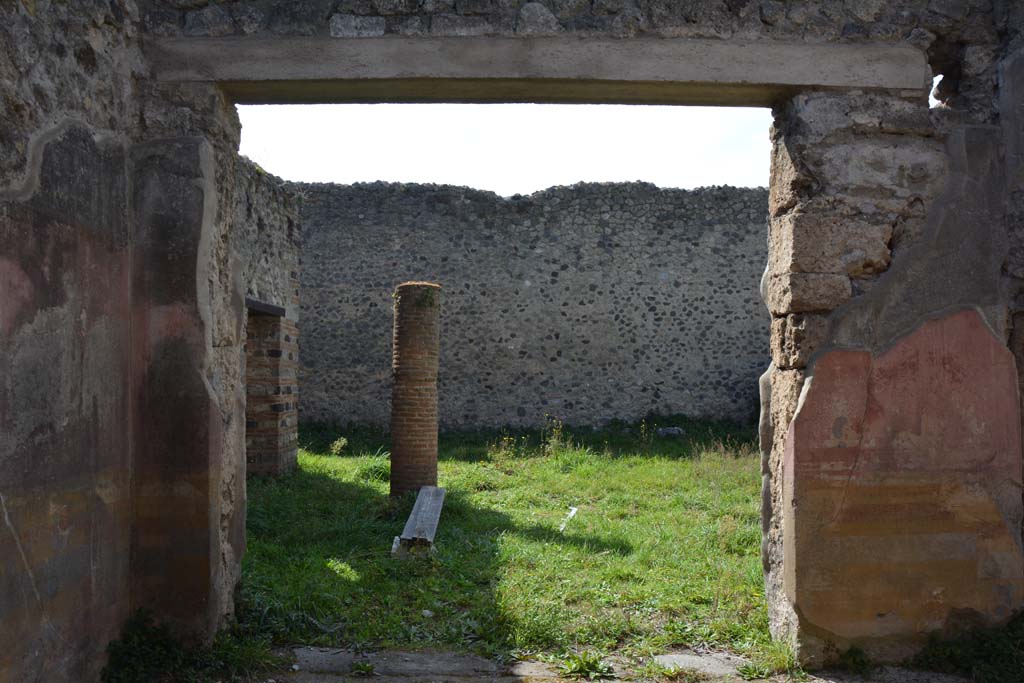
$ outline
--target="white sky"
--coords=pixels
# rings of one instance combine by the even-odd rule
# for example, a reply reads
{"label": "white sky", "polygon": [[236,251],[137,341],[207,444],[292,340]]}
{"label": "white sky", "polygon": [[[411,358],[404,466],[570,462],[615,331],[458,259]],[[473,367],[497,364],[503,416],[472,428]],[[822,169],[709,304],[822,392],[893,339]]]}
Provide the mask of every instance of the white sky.
{"label": "white sky", "polygon": [[768,183],[771,115],[768,109],[606,105],[462,104],[380,104],[372,105],[265,105],[237,107],[243,125],[241,151],[269,172],[293,181],[349,183],[375,180],[463,185],[493,191],[505,196],[583,181],[648,181],[662,187],[690,188],[713,185],[764,186]]}

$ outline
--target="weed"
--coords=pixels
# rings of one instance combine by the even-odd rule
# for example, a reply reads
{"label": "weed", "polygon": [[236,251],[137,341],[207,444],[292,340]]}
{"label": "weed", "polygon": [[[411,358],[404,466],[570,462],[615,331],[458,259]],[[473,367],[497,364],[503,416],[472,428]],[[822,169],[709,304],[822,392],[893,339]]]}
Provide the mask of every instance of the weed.
{"label": "weed", "polygon": [[739,666],[737,670],[738,675],[744,680],[755,680],[764,679],[772,676],[775,672],[770,668],[761,664],[751,663],[746,663]]}
{"label": "weed", "polygon": [[798,661],[794,650],[787,642],[769,640],[759,643],[746,652],[751,661],[749,665],[740,666],[740,676],[750,679],[765,678],[773,675],[786,674],[789,681],[799,681],[806,680],[808,676]]}
{"label": "weed", "polygon": [[270,651],[269,642],[263,637],[248,633],[237,627],[229,628],[218,634],[210,647],[197,647],[175,638],[166,625],[156,624],[150,614],[141,610],[129,618],[123,629],[121,638],[108,645],[108,662],[101,674],[102,683],[204,683],[210,681],[242,681],[260,673],[278,668],[285,662]]}
{"label": "weed", "polygon": [[649,426],[645,417],[640,423],[639,428],[640,441],[645,444],[650,445],[653,441],[655,431],[655,427],[652,425]]}
{"label": "weed", "polygon": [[641,680],[648,680],[660,683],[702,683],[709,680],[709,676],[704,672],[677,666],[666,667],[655,661],[651,661],[639,669],[636,673]]}
{"label": "weed", "polygon": [[556,455],[572,446],[571,442],[566,436],[564,423],[555,416],[545,415],[546,420],[541,439],[542,443],[542,451],[545,456],[552,456]]}
{"label": "weed", "polygon": [[390,454],[385,452],[379,451],[373,455],[367,458],[358,466],[355,477],[359,480],[369,482],[385,482],[390,480]]}
{"label": "weed", "polygon": [[559,672],[564,676],[570,678],[584,678],[588,680],[594,680],[614,677],[614,671],[598,652],[586,650],[576,652],[571,652],[564,657],[559,667]]}
{"label": "weed", "polygon": [[375,672],[375,668],[372,663],[364,661],[354,661],[351,665],[351,673],[356,676],[373,676]]}
{"label": "weed", "polygon": [[341,456],[343,451],[348,445],[348,439],[342,435],[330,443],[329,450],[330,455],[335,456]]}

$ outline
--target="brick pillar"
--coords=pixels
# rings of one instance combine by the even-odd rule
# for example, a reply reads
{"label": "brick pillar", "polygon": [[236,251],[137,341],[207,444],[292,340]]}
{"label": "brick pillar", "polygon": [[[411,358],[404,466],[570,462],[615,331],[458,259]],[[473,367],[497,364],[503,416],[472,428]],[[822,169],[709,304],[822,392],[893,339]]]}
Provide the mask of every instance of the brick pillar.
{"label": "brick pillar", "polygon": [[295,468],[297,452],[297,328],[294,322],[284,317],[250,314],[247,323],[246,356],[246,452],[247,474],[279,474]]}
{"label": "brick pillar", "polygon": [[398,286],[394,294],[393,378],[391,432],[392,442],[390,491],[393,496],[437,484],[438,393],[437,389],[440,337],[440,286],[432,283],[408,282]]}

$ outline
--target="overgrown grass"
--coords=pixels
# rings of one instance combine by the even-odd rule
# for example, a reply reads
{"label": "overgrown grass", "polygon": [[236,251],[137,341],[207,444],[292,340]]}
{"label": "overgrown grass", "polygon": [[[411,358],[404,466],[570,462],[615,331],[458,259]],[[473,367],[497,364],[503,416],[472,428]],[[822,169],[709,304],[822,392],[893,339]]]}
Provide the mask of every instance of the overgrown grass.
{"label": "overgrown grass", "polygon": [[[364,429],[337,430],[322,426],[303,429],[298,472],[283,478],[249,480],[248,551],[245,561],[240,620],[280,642],[366,647],[444,647],[470,650],[489,656],[535,656],[554,659],[572,652],[589,651],[639,657],[683,645],[723,648],[746,654],[774,672],[783,660],[769,639],[759,552],[758,492],[760,480],[751,431],[726,425],[675,418],[595,430],[567,430],[554,423],[544,431],[520,433],[468,432],[441,436],[440,481],[448,493],[437,539],[437,553],[427,558],[396,562],[389,554],[391,539],[400,532],[413,500],[390,501],[387,494],[387,440],[382,434]],[[682,426],[683,438],[658,438],[657,427]],[[330,445],[342,434],[349,440],[341,458],[329,455]],[[566,523],[572,507],[579,511]]]}
{"label": "overgrown grass", "polygon": [[125,625],[121,638],[108,646],[108,662],[101,675],[103,683],[204,683],[208,681],[224,681],[247,680],[255,675],[280,668],[284,663],[284,659],[272,653],[269,641],[265,636],[245,631],[236,624],[220,632],[210,646],[186,645],[174,636],[166,626],[156,624],[148,613],[141,611],[133,615]]}
{"label": "overgrown grass", "polygon": [[[434,555],[404,560],[390,558],[391,539],[400,532],[414,499],[391,500],[387,494],[389,469],[387,436],[375,430],[303,427],[297,472],[278,478],[248,479],[248,547],[237,608],[237,622],[209,648],[182,648],[167,632],[139,616],[112,647],[106,682],[244,680],[277,664],[270,645],[305,644],[356,647],[454,648],[499,658],[531,656],[560,663],[582,677],[604,675],[602,659],[611,654],[640,661],[649,655],[684,645],[728,649],[751,656],[758,673],[794,668],[792,654],[769,642],[759,555],[758,468],[751,431],[724,424],[673,418],[594,430],[569,430],[554,422],[537,432],[465,432],[441,436],[439,481],[448,491]],[[684,437],[658,437],[657,427],[681,426]]]}

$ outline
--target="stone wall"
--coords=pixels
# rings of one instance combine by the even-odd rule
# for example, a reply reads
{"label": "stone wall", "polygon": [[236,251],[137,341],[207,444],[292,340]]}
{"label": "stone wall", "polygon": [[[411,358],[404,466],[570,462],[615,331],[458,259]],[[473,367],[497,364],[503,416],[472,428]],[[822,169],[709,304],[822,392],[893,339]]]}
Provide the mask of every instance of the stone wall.
{"label": "stone wall", "polygon": [[41,1],[0,3],[0,252],[0,515],[0,553],[11,560],[0,577],[0,680],[92,681],[98,678],[107,645],[133,610],[145,607],[183,634],[209,637],[231,609],[244,543],[244,386],[241,382],[245,287],[246,254],[234,254],[232,210],[239,123],[227,101],[210,86],[168,89],[146,82],[137,5],[129,0],[67,3]]}
{"label": "stone wall", "polygon": [[387,425],[389,417],[392,300],[395,284],[408,280],[436,280],[444,291],[439,417],[445,427],[537,426],[550,414],[575,424],[600,424],[612,419],[638,419],[652,412],[751,421],[757,412],[757,378],[769,362],[769,319],[757,290],[767,256],[766,231],[767,192],[762,189],[707,188],[693,191],[660,189],[648,184],[581,184],[505,199],[491,193],[461,187],[378,184],[347,186],[305,185],[301,214],[304,233],[302,283],[303,337],[301,419]]}
{"label": "stone wall", "polygon": [[127,200],[128,151],[138,110],[133,82],[142,74],[143,60],[135,41],[137,13],[133,2],[40,3],[34,14],[18,2],[0,3],[0,235],[0,557],[0,680],[95,681],[107,642],[115,636],[132,607],[129,588],[132,518],[130,429],[133,407],[131,323],[131,224]]}
{"label": "stone wall", "polygon": [[247,297],[260,302],[284,308],[286,317],[296,323],[299,319],[298,301],[300,228],[298,211],[299,202],[290,184],[268,173],[247,158],[241,157],[236,161],[234,170],[232,251],[241,262]]}
{"label": "stone wall", "polygon": [[[246,158],[240,158],[235,165],[233,252],[242,262],[247,301],[250,306],[246,323],[246,420],[245,441],[247,473],[278,474],[294,468],[297,459],[298,413],[299,222],[297,197],[285,182],[267,173]],[[281,311],[267,312],[275,307]]]}

